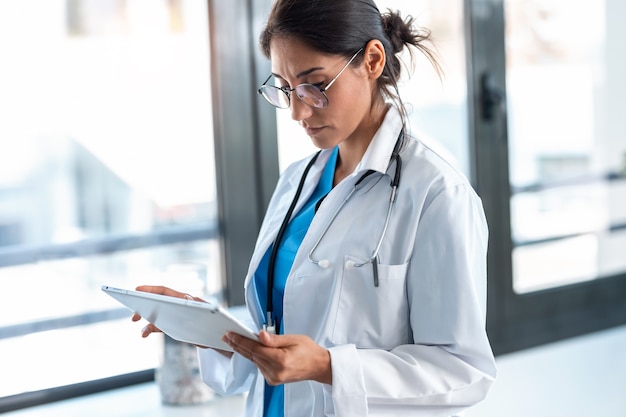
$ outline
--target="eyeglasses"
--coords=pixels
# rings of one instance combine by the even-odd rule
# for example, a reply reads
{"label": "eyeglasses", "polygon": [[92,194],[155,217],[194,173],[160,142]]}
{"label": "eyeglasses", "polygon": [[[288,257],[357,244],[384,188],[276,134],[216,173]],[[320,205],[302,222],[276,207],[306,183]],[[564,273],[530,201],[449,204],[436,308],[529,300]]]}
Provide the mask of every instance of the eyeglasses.
{"label": "eyeglasses", "polygon": [[327,108],[329,100],[325,93],[345,70],[363,49],[362,47],[353,55],[347,63],[331,81],[325,87],[321,87],[324,83],[311,84],[307,83],[300,84],[293,88],[286,87],[279,87],[267,84],[272,75],[268,77],[258,90],[258,93],[262,95],[269,103],[278,108],[285,109],[290,107],[290,102],[291,92],[295,92],[296,97],[305,104],[315,108]]}

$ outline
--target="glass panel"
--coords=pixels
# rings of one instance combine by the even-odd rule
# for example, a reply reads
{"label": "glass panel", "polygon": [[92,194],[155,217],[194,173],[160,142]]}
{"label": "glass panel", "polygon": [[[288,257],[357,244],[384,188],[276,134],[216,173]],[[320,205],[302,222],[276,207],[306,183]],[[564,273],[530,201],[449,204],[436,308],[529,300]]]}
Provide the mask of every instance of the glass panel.
{"label": "glass panel", "polygon": [[626,258],[622,255],[626,236],[626,141],[623,134],[626,130],[625,108],[623,102],[626,84],[622,75],[626,69],[621,39],[626,35],[622,22],[626,15],[626,7],[620,0],[588,1],[585,7],[573,7],[569,1],[505,0],[506,17],[507,93],[508,106],[512,236],[514,244],[513,259],[514,289],[522,293],[626,272]]}
{"label": "glass panel", "polygon": [[[0,307],[0,365],[3,381],[0,397],[152,368],[158,361],[159,338],[141,339],[138,331],[145,323],[132,325],[129,312],[99,289],[102,284],[131,288],[141,283],[164,283],[183,288],[182,275],[167,274],[169,264],[196,262],[206,267],[207,291],[219,297],[221,286],[218,244],[198,232],[217,228],[206,3],[189,0],[65,0],[61,1],[31,0],[22,2],[0,1],[0,121]],[[136,249],[110,254],[79,255],[83,247],[98,247],[110,252],[120,239]],[[65,259],[40,261],[41,253]],[[35,263],[21,260],[32,253]],[[79,253],[62,253],[67,247]]]}
{"label": "glass panel", "polygon": [[[157,367],[160,356],[160,337],[142,339],[139,332],[146,322],[134,323],[130,321],[130,312],[99,289],[103,284],[130,289],[144,283],[159,283],[200,295],[202,282],[182,271],[171,269],[182,260],[202,267],[204,277],[220,277],[218,241],[214,240],[122,252],[114,255],[78,258],[1,268],[0,274],[3,290],[0,294],[0,304],[4,310],[11,313],[0,316],[0,368],[11,384],[0,384],[0,397],[13,394],[107,377]],[[220,280],[208,279],[205,292],[220,301]],[[37,370],[37,378],[23,369]],[[42,355],[42,349],[49,353]]]}
{"label": "glass panel", "polygon": [[[416,18],[416,24],[431,30],[439,62],[445,72],[441,80],[428,60],[421,54],[415,54],[413,75],[409,78],[404,71],[400,86],[400,93],[408,108],[410,128],[418,137],[431,137],[442,144],[456,159],[459,167],[469,176],[470,169],[467,118],[467,98],[465,56],[463,25],[463,1],[457,0],[377,0],[376,4],[383,13],[388,9],[400,11],[403,17],[410,15]],[[290,119],[290,110],[277,111],[280,165],[282,170],[291,162],[304,157],[315,150],[309,139],[298,125]],[[406,56],[403,61],[411,68],[410,56]]]}

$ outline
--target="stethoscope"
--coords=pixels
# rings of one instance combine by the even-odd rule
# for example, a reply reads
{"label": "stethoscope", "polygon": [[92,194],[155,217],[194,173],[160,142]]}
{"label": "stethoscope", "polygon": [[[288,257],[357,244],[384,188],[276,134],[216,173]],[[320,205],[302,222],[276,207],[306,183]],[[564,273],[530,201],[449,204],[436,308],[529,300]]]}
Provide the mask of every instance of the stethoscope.
{"label": "stethoscope", "polygon": [[[265,330],[271,333],[277,333],[273,316],[273,292],[275,265],[279,246],[300,196],[308,174],[321,152],[320,150],[310,160],[304,170],[294,197],[283,220],[273,244],[269,259],[267,283],[267,296],[266,317],[267,323],[263,326]],[[402,160],[399,154],[399,150],[403,135],[401,130],[390,158],[389,167],[395,161],[395,170],[394,175],[390,183],[391,191],[384,225],[376,246],[370,258],[362,262],[347,261],[346,268],[361,267],[372,263],[375,288],[379,286],[378,265],[378,254],[387,231],[393,207],[396,201],[397,189],[400,181],[402,165]],[[309,252],[308,257],[309,261],[325,269],[330,266],[330,261],[326,259],[315,260],[314,254],[339,213],[355,192],[362,188],[365,180],[378,171],[368,170],[358,179],[351,190],[333,214],[330,220]],[[316,211],[321,202],[317,202]]]}

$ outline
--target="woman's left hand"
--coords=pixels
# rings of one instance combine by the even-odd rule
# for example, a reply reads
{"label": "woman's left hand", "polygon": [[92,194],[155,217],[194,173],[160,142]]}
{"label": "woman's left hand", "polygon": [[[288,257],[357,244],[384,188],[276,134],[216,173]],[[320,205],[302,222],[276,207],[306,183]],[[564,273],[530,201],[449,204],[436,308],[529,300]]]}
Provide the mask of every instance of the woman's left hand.
{"label": "woman's left hand", "polygon": [[307,336],[301,335],[275,335],[262,330],[259,335],[260,343],[231,332],[227,333],[223,339],[233,350],[251,361],[256,365],[270,385],[275,385],[306,380],[313,380],[327,384],[332,384],[332,377],[330,353]]}

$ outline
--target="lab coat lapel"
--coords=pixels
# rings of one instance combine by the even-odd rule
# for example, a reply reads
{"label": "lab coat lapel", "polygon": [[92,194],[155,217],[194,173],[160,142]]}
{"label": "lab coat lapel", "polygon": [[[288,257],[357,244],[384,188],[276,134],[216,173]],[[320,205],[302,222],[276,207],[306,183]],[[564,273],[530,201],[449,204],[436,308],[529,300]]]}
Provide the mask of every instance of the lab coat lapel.
{"label": "lab coat lapel", "polygon": [[[359,165],[353,173],[336,186],[324,201],[312,222],[296,256],[293,267],[298,269],[287,283],[285,294],[289,293],[289,298],[285,297],[284,306],[284,320],[285,332],[307,334],[317,340],[324,334],[324,323],[333,322],[333,318],[324,314],[335,314],[328,306],[338,294],[336,278],[340,277],[345,254],[350,249],[363,243],[350,240],[350,225],[356,223],[360,227],[364,227],[366,220],[360,212],[350,214],[350,208],[342,206],[354,188],[355,184],[364,173],[371,169],[383,173],[387,171],[391,155],[402,126],[399,113],[391,107],[380,128],[373,138]],[[384,209],[389,193],[387,186],[377,188],[368,193],[368,201],[381,202]],[[309,254],[315,244],[325,232],[321,242],[313,256],[317,261],[324,259],[330,262],[331,268],[321,268],[317,264],[308,261]],[[351,222],[332,220],[336,212],[345,219],[349,215]],[[310,320],[309,316],[313,310],[320,315],[320,320]],[[336,242],[349,242],[349,248],[342,246]],[[358,192],[349,199],[362,198]],[[384,213],[376,221],[384,221]],[[379,230],[378,223],[374,230]]]}
{"label": "lab coat lapel", "polygon": [[[264,309],[259,303],[256,291],[251,283],[252,278],[261,260],[275,239],[286,214],[295,196],[298,187],[310,158],[308,158],[291,166],[282,174],[266,213],[249,266],[244,285],[246,304],[252,316],[259,325],[264,322]],[[330,155],[330,151],[322,151],[309,171],[300,196],[294,211],[294,215],[309,198],[319,181],[324,167]]]}
{"label": "lab coat lapel", "polygon": [[[273,198],[268,207],[265,219],[260,231],[256,246],[249,267],[245,285],[247,287],[249,281],[256,270],[263,256],[276,237],[279,229],[295,195],[305,169],[311,157],[309,157],[288,168],[283,175],[276,188]],[[320,178],[327,161],[331,154],[331,150],[323,150],[310,170],[308,174],[293,214],[297,213],[312,194]]]}

